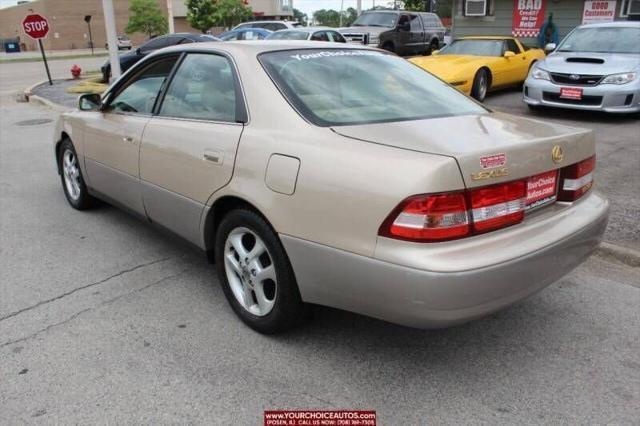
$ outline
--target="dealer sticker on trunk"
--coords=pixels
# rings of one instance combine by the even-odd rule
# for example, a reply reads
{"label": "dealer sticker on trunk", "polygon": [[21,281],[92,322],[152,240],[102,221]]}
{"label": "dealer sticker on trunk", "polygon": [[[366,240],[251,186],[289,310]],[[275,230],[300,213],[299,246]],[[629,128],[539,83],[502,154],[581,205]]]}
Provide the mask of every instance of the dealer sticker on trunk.
{"label": "dealer sticker on trunk", "polygon": [[504,153],[492,154],[494,155],[485,156],[480,158],[480,164],[483,169],[499,167],[505,166],[506,162],[506,154]]}
{"label": "dealer sticker on trunk", "polygon": [[529,209],[535,208],[546,204],[555,201],[556,197],[557,174],[557,170],[554,170],[533,176],[527,179],[527,185],[526,208]]}

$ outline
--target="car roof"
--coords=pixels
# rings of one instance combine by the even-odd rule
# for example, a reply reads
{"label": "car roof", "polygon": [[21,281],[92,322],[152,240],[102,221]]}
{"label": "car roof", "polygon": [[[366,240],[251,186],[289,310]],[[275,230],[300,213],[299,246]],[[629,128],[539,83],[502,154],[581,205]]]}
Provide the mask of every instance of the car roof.
{"label": "car roof", "polygon": [[611,27],[623,27],[640,28],[640,21],[617,21],[613,22],[597,23],[581,25],[579,28],[588,28]]}
{"label": "car roof", "polygon": [[318,26],[320,27],[300,27],[296,28],[284,29],[276,31],[276,32],[280,33],[291,32],[302,32],[311,33],[319,31],[328,31],[326,30],[334,31],[338,32],[335,28],[327,27],[322,27]]}
{"label": "car roof", "polygon": [[513,39],[516,37],[506,36],[463,36],[465,37],[460,37],[456,39],[469,39],[488,40],[502,40]]}
{"label": "car roof", "polygon": [[319,43],[315,41],[297,40],[252,40],[248,41],[241,41],[209,42],[173,46],[158,50],[153,53],[153,57],[159,52],[182,51],[203,51],[210,50],[213,52],[225,52],[235,56],[257,55],[265,52],[295,50],[302,49],[325,50],[329,49],[370,50],[379,50],[372,47],[358,44],[351,44],[331,42],[325,42]]}

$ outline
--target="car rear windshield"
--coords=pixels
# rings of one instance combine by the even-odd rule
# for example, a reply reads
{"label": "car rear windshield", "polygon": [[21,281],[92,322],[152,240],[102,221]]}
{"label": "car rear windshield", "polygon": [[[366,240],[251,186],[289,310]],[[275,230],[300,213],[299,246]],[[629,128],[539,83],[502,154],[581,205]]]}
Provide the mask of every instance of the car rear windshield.
{"label": "car rear windshield", "polygon": [[467,39],[462,39],[460,40],[456,40],[444,48],[438,53],[441,55],[462,55],[485,56],[502,56],[503,43],[502,40]]}
{"label": "car rear windshield", "polygon": [[358,17],[351,26],[374,26],[394,28],[395,24],[398,14],[394,12],[371,12],[369,13],[365,12]]}
{"label": "car rear windshield", "polygon": [[488,111],[458,91],[420,68],[397,56],[373,50],[347,49],[305,49],[262,53],[259,57],[261,63],[283,94],[299,113],[309,121],[320,126],[327,126],[402,121],[449,116],[484,113]]}
{"label": "car rear windshield", "polygon": [[565,38],[558,48],[558,51],[567,52],[584,52],[607,53],[617,53],[640,54],[640,27],[584,27],[576,29]]}
{"label": "car rear windshield", "polygon": [[268,39],[291,40],[306,40],[309,36],[309,32],[291,30],[287,31],[288,30],[278,31],[273,33],[268,36]]}

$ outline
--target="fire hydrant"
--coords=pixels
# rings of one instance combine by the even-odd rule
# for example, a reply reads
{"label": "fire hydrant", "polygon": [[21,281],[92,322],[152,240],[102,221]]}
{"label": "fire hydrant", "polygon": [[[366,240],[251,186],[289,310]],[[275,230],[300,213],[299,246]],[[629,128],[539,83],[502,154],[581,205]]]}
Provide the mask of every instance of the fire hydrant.
{"label": "fire hydrant", "polygon": [[74,64],[70,71],[74,79],[78,79],[79,78],[82,71],[80,67],[76,64]]}

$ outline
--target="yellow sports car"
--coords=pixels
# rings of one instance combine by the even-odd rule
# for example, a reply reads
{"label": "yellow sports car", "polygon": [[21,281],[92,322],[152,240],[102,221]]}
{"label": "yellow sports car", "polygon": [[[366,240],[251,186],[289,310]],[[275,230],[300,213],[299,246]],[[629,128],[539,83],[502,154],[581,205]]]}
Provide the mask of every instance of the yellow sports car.
{"label": "yellow sports car", "polygon": [[545,54],[542,49],[525,47],[518,39],[511,37],[500,37],[487,36],[483,37],[466,37],[457,39],[441,50],[436,52],[431,56],[409,58],[410,61],[480,101],[484,100],[487,91],[520,84],[526,79],[529,70],[533,63],[544,58]]}

